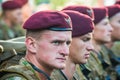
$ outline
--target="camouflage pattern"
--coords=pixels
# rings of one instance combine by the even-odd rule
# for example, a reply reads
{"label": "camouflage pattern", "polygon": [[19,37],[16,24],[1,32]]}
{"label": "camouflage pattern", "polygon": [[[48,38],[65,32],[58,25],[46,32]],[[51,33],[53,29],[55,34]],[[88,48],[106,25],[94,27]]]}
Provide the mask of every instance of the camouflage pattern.
{"label": "camouflage pattern", "polygon": [[107,75],[107,74],[104,70],[102,66],[101,62],[98,58],[97,54],[95,52],[91,52],[90,59],[89,57],[87,64],[86,62],[86,66],[90,68],[91,70],[91,72],[88,76],[90,80],[105,80]]}
{"label": "camouflage pattern", "polygon": [[87,80],[87,79],[83,73],[81,68],[80,65],[77,64],[76,66],[76,70],[74,74],[75,75],[73,75],[76,80]]}
{"label": "camouflage pattern", "polygon": [[21,36],[25,35],[25,32],[20,25],[12,26],[12,28],[11,28],[8,26],[6,24],[2,19],[0,16],[1,20],[0,18],[0,40],[6,40],[10,39]]}
{"label": "camouflage pattern", "polygon": [[20,61],[19,65],[9,67],[5,69],[0,70],[0,80],[40,80],[40,77],[38,75],[29,63],[28,63],[23,57]]}
{"label": "camouflage pattern", "polygon": [[120,57],[120,41],[116,41],[112,47],[111,49],[116,56]]}
{"label": "camouflage pattern", "polygon": [[[50,80],[68,80],[64,73],[60,70],[59,69],[55,69],[52,73],[50,78],[52,79]],[[72,80],[81,80],[79,78],[75,78],[74,75]]]}
{"label": "camouflage pattern", "polygon": [[111,59],[110,55],[113,54],[109,52],[106,46],[102,45],[101,47],[103,47],[101,49],[102,57],[104,60],[109,66],[105,69],[110,77],[111,80],[116,80],[117,78],[117,72],[116,72],[114,67],[113,66],[111,62],[111,61],[110,57]]}

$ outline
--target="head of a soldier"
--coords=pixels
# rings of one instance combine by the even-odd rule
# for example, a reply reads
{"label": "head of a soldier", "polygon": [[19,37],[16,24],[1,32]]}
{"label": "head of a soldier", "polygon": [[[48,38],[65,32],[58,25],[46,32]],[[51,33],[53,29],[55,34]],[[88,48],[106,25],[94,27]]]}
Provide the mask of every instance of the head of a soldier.
{"label": "head of a soldier", "polygon": [[93,46],[91,42],[92,35],[91,34],[94,26],[93,23],[92,19],[88,16],[83,14],[76,11],[68,10],[66,10],[62,11],[67,14],[71,17],[73,29],[72,34],[72,40],[70,48],[70,52],[69,57],[73,63],[77,64],[81,64],[86,63],[89,57],[90,53],[90,52],[93,48]]}
{"label": "head of a soldier", "polygon": [[67,57],[69,54],[69,47],[71,42],[72,36],[72,25],[70,17],[66,14],[61,12],[53,11],[41,11],[34,14],[24,23],[23,28],[26,29],[26,41],[25,41],[27,49],[27,53],[26,58],[30,61],[35,65],[38,67],[40,67],[48,69],[49,66],[49,69],[57,68],[60,69],[65,68],[66,65],[65,64]]}
{"label": "head of a soldier", "polygon": [[91,8],[87,6],[74,5],[70,6],[68,6],[63,9],[64,10],[70,10],[77,11],[84,14],[90,16],[88,17],[92,18],[93,21],[94,19],[94,14],[92,8]]}
{"label": "head of a soldier", "polygon": [[112,34],[112,40],[115,41],[120,41],[120,5],[114,5],[106,7],[108,8],[109,18],[110,23],[113,29]]}
{"label": "head of a soldier", "polygon": [[108,12],[107,8],[103,7],[99,8],[93,8],[95,20],[94,21],[95,26],[93,32],[93,40],[100,44],[107,43],[105,42],[110,42],[111,40],[111,34],[113,30],[113,29],[110,24],[108,18]]}
{"label": "head of a soldier", "polygon": [[2,16],[7,20],[5,21],[9,21],[9,24],[13,25],[18,24],[22,24],[23,22],[23,20],[21,8],[22,6],[18,3],[14,1],[10,0],[11,1],[6,1],[2,3],[2,12],[3,10]]}

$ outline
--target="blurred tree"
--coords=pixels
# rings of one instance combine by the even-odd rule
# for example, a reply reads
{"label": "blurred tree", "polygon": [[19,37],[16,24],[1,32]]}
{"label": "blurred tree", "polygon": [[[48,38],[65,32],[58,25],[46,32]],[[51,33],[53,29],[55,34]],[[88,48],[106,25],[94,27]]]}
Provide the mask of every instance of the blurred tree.
{"label": "blurred tree", "polygon": [[38,5],[42,3],[49,3],[51,1],[49,0],[35,0],[35,4]]}

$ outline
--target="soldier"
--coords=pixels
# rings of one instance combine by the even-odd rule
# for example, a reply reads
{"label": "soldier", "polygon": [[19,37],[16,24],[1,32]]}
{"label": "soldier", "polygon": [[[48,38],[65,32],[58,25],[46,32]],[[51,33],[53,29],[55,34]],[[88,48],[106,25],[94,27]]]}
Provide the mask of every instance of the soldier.
{"label": "soldier", "polygon": [[25,42],[26,46],[26,54],[24,59],[23,57],[20,61],[20,64],[15,66],[12,66],[4,70],[1,70],[0,76],[1,78],[1,80],[6,80],[10,79],[14,80],[18,79],[25,80],[50,80],[49,76],[53,70],[53,69],[57,68],[58,69],[62,69],[66,67],[65,62],[69,53],[69,47],[71,42],[71,38],[72,32],[71,34],[72,27],[70,17],[66,14],[61,12],[53,11],[42,11],[38,12],[33,15],[24,23],[23,28],[26,29],[26,38]]}
{"label": "soldier", "polygon": [[[120,5],[114,5],[110,6],[107,6],[109,15],[109,20],[111,25],[113,29],[112,36],[111,35],[112,41],[108,43],[104,46],[108,52],[110,57],[111,63],[112,61],[112,66],[115,67],[117,68],[115,68],[118,73],[119,77],[118,77],[120,80],[120,73],[119,69],[120,71],[120,66],[117,66],[120,64],[120,60],[119,51],[120,53],[119,49],[120,45],[118,44],[115,44],[115,43],[117,40],[119,44],[120,41],[120,26],[119,22],[120,18],[119,20],[120,14]],[[110,49],[114,46],[115,48],[116,46],[119,48],[116,48],[116,52],[114,52]]]}
{"label": "soldier", "polygon": [[72,38],[72,42],[70,48],[70,53],[66,62],[66,66],[65,69],[61,70],[56,70],[53,72],[51,77],[53,78],[51,79],[58,80],[78,80],[80,79],[79,75],[78,77],[73,77],[74,72],[75,74],[76,65],[81,63],[82,64],[86,63],[88,58],[89,58],[90,52],[93,48],[91,42],[91,33],[93,29],[93,24],[92,19],[88,16],[80,13],[76,11],[68,10],[64,10],[63,12],[67,14],[71,17],[73,25]]}
{"label": "soldier", "polygon": [[23,18],[23,22],[25,22],[27,18],[28,18],[32,15],[34,11],[33,10],[33,5],[30,5],[30,1],[32,0],[13,0],[21,4],[22,6],[22,12]]}
{"label": "soldier", "polygon": [[23,22],[22,19],[23,21],[22,16],[21,8],[22,6],[18,3],[17,2],[10,0],[12,1],[7,1],[3,2],[1,6],[2,6],[2,15],[0,19],[0,39],[4,40],[14,38],[19,36],[23,36],[24,34],[24,32],[21,26]]}
{"label": "soldier", "polygon": [[94,14],[92,8],[85,6],[73,5],[72,6],[68,6],[63,9],[64,10],[70,10],[77,11],[86,15],[87,15],[92,18],[93,21],[94,19]]}
{"label": "soldier", "polygon": [[[73,6],[68,6],[63,9],[64,10],[70,10],[77,11],[84,14],[90,16],[88,17],[92,18],[93,21],[94,19],[94,14],[92,8],[86,6],[72,5]],[[76,72],[74,73],[74,77],[79,76],[80,76],[81,80],[87,79],[90,72],[91,72],[90,68],[87,67],[86,64],[79,64],[81,65],[77,65],[76,68]],[[96,59],[95,58],[95,60],[96,60]]]}
{"label": "soldier", "polygon": [[[113,30],[113,29],[109,23],[108,16],[107,8],[103,7],[104,8],[100,7],[102,8],[93,8],[94,13],[95,17],[94,24],[95,22],[95,27],[93,33],[93,44],[95,49],[91,54],[99,58],[99,62],[97,59],[96,61],[100,64],[95,66],[94,64],[94,66],[95,68],[93,69],[97,69],[92,71],[94,71],[93,73],[97,75],[99,76],[95,78],[97,79],[98,77],[99,79],[100,80],[106,79],[108,80],[109,77],[110,79],[110,75],[108,75],[108,71],[109,72],[111,67],[111,63],[109,57],[107,53],[103,51],[101,46],[106,43],[111,41],[111,34]],[[102,67],[100,66],[98,65],[102,65]],[[106,71],[106,72],[104,71],[105,69]],[[109,71],[108,69],[109,67]],[[94,79],[94,76],[93,77]]]}
{"label": "soldier", "polygon": [[[120,7],[119,5],[111,5],[113,6],[109,6],[107,7],[109,12],[109,17],[110,23],[113,28],[114,29],[112,33],[112,38],[111,36],[112,40],[111,42],[110,42],[108,47],[111,48],[114,46],[119,45],[119,44],[114,45],[114,44],[117,40],[119,42],[120,41],[120,37],[118,36],[120,36],[120,32],[119,21]],[[115,53],[114,51],[114,54],[120,57],[119,52],[119,51],[118,49]],[[110,45],[111,43],[111,47]],[[116,48],[117,48],[117,47],[116,46]],[[118,48],[119,50],[119,47]]]}

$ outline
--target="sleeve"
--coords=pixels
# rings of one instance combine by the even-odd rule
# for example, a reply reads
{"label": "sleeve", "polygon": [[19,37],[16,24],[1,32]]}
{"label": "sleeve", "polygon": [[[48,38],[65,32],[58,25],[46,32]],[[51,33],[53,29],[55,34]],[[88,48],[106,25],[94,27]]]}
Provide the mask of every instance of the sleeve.
{"label": "sleeve", "polygon": [[14,76],[16,77],[9,77],[3,80],[28,80],[22,77],[20,77]]}
{"label": "sleeve", "polygon": [[29,80],[24,77],[18,74],[7,74],[3,76],[2,76],[0,80]]}

